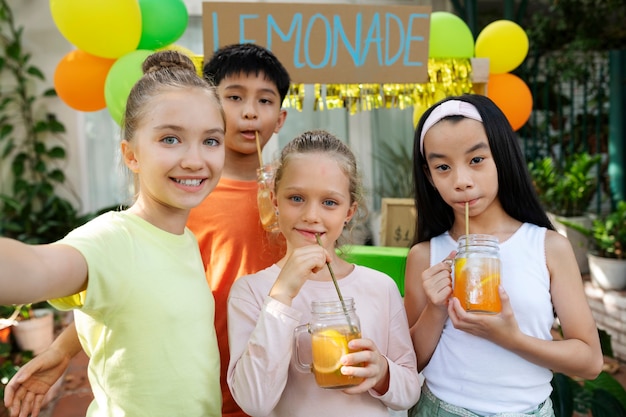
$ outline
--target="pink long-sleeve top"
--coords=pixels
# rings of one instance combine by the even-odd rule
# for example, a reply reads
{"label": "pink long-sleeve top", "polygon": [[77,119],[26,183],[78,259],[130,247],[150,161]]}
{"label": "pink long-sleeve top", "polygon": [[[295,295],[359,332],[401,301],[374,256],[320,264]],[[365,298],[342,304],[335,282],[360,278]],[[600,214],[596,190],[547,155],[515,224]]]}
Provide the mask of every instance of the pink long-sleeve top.
{"label": "pink long-sleeve top", "polygon": [[267,296],[280,270],[276,264],[255,274],[242,277],[236,281],[231,290],[228,303],[228,323],[231,360],[228,369],[228,384],[235,400],[245,412],[253,416],[283,416],[358,415],[389,417],[388,407],[397,410],[409,409],[419,399],[422,377],[417,373],[416,359],[409,332],[408,324],[401,296],[395,283],[390,277],[375,270],[357,265],[351,273],[338,281],[343,297],[354,297],[356,310],[361,322],[362,337],[371,339],[388,362],[390,379],[388,391],[382,395],[373,390],[360,394],[350,395],[338,390],[322,389],[317,386],[312,373],[301,373],[292,363],[294,328],[311,320],[310,306],[312,300],[331,300],[338,297],[332,282],[307,281],[290,307]]}

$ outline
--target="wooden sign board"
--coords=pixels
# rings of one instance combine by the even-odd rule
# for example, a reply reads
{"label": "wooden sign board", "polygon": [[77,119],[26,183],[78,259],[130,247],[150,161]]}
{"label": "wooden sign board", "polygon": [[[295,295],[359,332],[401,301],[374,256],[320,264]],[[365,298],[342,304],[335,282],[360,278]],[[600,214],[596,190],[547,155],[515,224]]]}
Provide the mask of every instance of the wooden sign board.
{"label": "wooden sign board", "polygon": [[204,55],[206,60],[220,47],[237,43],[254,43],[264,46],[273,52],[287,69],[294,83],[352,84],[365,83],[428,83],[427,69],[431,6],[384,5],[357,5],[318,3],[314,4],[292,3],[242,3],[208,1],[203,3],[203,27]]}
{"label": "wooden sign board", "polygon": [[399,198],[383,198],[381,212],[381,232],[380,242],[381,246],[402,247],[409,247],[412,243],[415,231],[416,215],[417,214],[413,199]]}

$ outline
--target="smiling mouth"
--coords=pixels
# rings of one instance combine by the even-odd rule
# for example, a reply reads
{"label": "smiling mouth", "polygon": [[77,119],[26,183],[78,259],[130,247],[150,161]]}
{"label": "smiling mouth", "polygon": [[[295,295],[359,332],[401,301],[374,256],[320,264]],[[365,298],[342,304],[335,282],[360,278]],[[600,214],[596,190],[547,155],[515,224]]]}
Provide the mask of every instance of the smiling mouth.
{"label": "smiling mouth", "polygon": [[304,234],[314,236],[314,237],[319,235],[320,237],[324,235],[326,233],[322,232],[311,231],[309,230],[299,229],[299,232]]}
{"label": "smiling mouth", "polygon": [[174,179],[176,178],[172,179],[177,183],[185,186],[189,186],[193,187],[195,186],[199,186],[205,180],[199,179]]}

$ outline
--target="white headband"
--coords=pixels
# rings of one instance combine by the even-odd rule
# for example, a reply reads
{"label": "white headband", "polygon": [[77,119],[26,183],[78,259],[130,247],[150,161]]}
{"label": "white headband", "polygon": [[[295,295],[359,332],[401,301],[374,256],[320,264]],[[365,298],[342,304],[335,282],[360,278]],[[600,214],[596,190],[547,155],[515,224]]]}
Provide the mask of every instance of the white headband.
{"label": "white headband", "polygon": [[430,128],[445,117],[458,115],[478,121],[482,123],[482,119],[476,107],[470,103],[458,100],[448,100],[437,106],[430,114],[424,123],[422,129],[420,136],[420,153],[424,156],[424,136]]}

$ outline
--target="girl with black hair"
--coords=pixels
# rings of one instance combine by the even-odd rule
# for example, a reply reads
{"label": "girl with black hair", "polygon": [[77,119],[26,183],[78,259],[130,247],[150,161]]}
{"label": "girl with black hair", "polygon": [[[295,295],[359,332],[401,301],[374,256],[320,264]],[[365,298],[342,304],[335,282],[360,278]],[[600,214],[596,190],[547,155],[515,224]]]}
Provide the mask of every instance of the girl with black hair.
{"label": "girl with black hair", "polygon": [[[487,96],[465,95],[445,99],[431,107],[421,118],[414,136],[414,177],[417,214],[416,235],[407,259],[405,285],[405,306],[420,370],[426,379],[420,401],[410,412],[409,416],[554,416],[550,399],[552,371],[593,379],[600,373],[603,360],[596,326],[584,293],[581,276],[571,247],[567,239],[555,232],[538,200],[516,136],[502,111]],[[500,243],[502,312],[492,315],[467,313],[452,293],[451,261],[454,257],[458,238],[465,233],[467,226],[470,233],[488,234],[497,237]],[[564,340],[554,341],[551,334],[555,313],[561,325]],[[466,226],[466,206],[469,222]]]}

